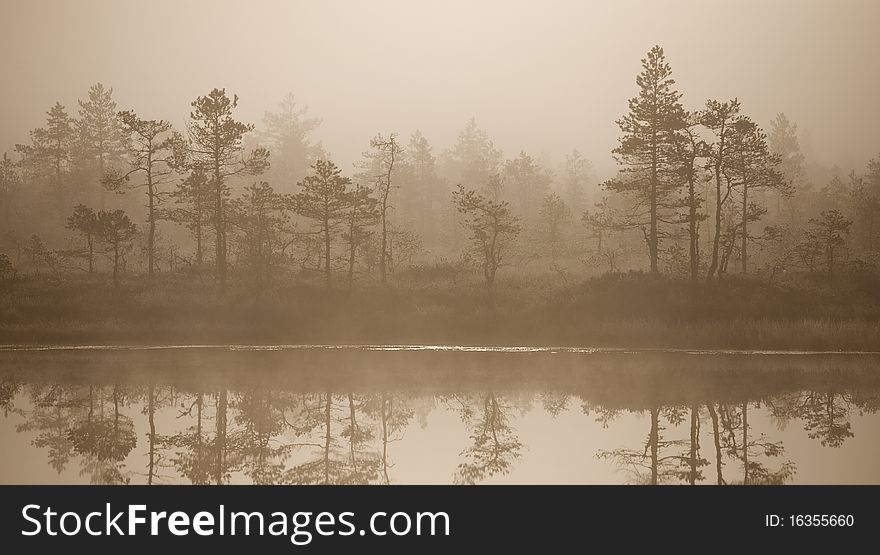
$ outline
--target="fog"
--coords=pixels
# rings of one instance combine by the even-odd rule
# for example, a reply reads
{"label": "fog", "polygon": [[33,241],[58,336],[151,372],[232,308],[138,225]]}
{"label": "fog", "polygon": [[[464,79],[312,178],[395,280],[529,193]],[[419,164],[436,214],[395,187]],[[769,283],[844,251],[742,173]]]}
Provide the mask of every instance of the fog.
{"label": "fog", "polygon": [[614,121],[626,112],[643,56],[655,44],[663,45],[688,109],[700,108],[707,98],[740,97],[745,112],[763,127],[780,111],[800,126],[802,147],[807,158],[827,166],[860,167],[878,150],[876,127],[880,120],[880,61],[872,54],[880,51],[880,4],[871,0],[834,2],[762,1],[736,2],[524,2],[502,1],[460,2],[285,2],[155,1],[147,3],[104,1],[55,2],[39,1],[7,3],[0,24],[4,61],[4,85],[0,89],[0,149],[12,151],[14,143],[27,141],[27,131],[44,123],[46,110],[58,99],[73,113],[91,84],[99,81],[112,88],[120,108],[132,108],[147,117],[166,118],[181,127],[192,100],[218,86],[240,95],[239,118],[256,123],[290,91],[323,122],[314,136],[347,172],[376,133],[422,131],[440,153],[473,115],[509,159],[522,149],[555,165],[574,147],[591,159],[601,178],[615,170],[611,152],[620,133]]}
{"label": "fog", "polygon": [[689,484],[880,483],[880,326],[880,45],[878,1],[372,1],[18,1],[0,11],[4,64],[0,103],[0,445],[17,458],[0,461],[0,483],[380,483],[588,483]]}

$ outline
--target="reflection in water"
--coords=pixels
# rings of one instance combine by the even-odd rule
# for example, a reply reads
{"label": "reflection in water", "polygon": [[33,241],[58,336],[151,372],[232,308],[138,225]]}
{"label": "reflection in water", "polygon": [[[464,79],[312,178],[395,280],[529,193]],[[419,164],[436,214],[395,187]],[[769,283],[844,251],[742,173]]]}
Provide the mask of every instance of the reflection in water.
{"label": "reflection in water", "polygon": [[522,446],[510,424],[508,413],[511,409],[506,404],[503,397],[492,392],[471,396],[453,396],[446,400],[456,406],[455,410],[460,414],[462,420],[468,427],[472,444],[460,454],[464,460],[458,466],[455,476],[455,483],[474,484],[497,474],[503,475],[508,473],[514,461],[519,457]]}
{"label": "reflection in water", "polygon": [[[143,360],[155,355],[66,354],[19,354],[0,363],[0,441],[5,447],[25,440],[30,446],[15,456],[47,467],[63,481],[99,484],[162,483],[348,484],[423,482],[485,483],[590,482],[612,479],[636,484],[784,484],[798,481],[800,466],[823,460],[835,461],[810,472],[809,482],[837,483],[846,464],[862,469],[862,482],[880,483],[880,472],[861,457],[833,459],[851,443],[876,455],[880,388],[874,358],[797,366],[764,361],[757,365],[703,357],[682,369],[678,361],[612,356],[596,360],[587,355],[532,354],[526,362],[510,356],[485,360],[486,354],[448,354],[425,361],[423,354],[374,354],[361,360],[355,355],[303,359],[303,355],[238,354],[234,360],[199,366],[190,359]],[[0,482],[40,482],[38,465],[0,466]],[[570,459],[586,469],[578,478],[561,479],[555,474]],[[524,473],[530,465],[540,472]],[[398,457],[411,463],[401,467]]]}

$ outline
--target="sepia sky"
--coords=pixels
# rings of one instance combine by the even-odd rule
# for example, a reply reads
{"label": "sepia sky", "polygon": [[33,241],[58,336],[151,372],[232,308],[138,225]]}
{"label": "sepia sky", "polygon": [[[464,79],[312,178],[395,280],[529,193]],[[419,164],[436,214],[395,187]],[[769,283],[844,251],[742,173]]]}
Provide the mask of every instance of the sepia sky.
{"label": "sepia sky", "polygon": [[90,85],[99,81],[113,87],[120,109],[133,108],[145,117],[170,119],[176,126],[185,121],[191,100],[218,85],[241,96],[239,117],[255,123],[289,91],[324,122],[316,136],[338,162],[348,169],[376,132],[421,130],[440,153],[473,114],[509,158],[521,149],[556,162],[570,149],[579,148],[605,176],[614,168],[610,153],[618,135],[614,120],[624,114],[641,58],[654,43],[664,47],[688,108],[699,108],[707,98],[740,97],[745,111],[765,126],[781,110],[810,134],[804,149],[820,163],[861,170],[866,160],[880,152],[880,55],[880,2],[872,0],[700,1],[380,1],[155,1],[83,0],[74,2],[31,0],[6,3],[0,21],[4,74],[0,95],[0,150],[27,140],[27,130],[42,124],[45,111],[58,99],[73,113]]}

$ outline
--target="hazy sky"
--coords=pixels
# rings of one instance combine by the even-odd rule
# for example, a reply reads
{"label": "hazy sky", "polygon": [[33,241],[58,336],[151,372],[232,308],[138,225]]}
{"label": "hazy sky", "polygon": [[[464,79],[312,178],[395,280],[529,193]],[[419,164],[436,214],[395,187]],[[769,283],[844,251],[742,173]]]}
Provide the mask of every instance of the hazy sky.
{"label": "hazy sky", "polygon": [[0,102],[0,149],[27,140],[27,130],[41,124],[47,108],[58,99],[74,114],[77,101],[95,81],[113,87],[120,108],[133,108],[143,116],[184,122],[192,99],[218,85],[241,96],[239,117],[255,123],[289,91],[324,123],[316,135],[339,163],[348,169],[376,132],[422,130],[438,151],[448,145],[472,114],[510,158],[522,149],[559,160],[564,152],[578,147],[604,175],[613,167],[610,152],[618,135],[614,120],[625,112],[627,99],[634,94],[639,61],[653,44],[663,45],[688,108],[697,108],[708,98],[740,97],[745,111],[765,126],[781,110],[808,131],[819,162],[861,169],[867,159],[880,153],[880,32],[880,2],[871,0],[731,1],[418,1],[154,1],[18,1],[4,5],[0,27],[4,65]]}

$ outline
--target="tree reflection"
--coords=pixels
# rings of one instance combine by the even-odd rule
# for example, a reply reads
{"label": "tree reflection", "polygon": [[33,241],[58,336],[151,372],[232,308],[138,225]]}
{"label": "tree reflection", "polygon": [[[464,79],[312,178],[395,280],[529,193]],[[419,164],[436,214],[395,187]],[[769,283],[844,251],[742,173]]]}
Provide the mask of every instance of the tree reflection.
{"label": "tree reflection", "polygon": [[76,453],[84,457],[83,472],[90,475],[93,483],[106,484],[128,483],[130,479],[123,474],[125,459],[138,443],[132,419],[121,412],[121,406],[126,396],[119,385],[114,385],[111,389],[112,414],[106,414],[103,390],[89,387],[88,408],[85,418],[77,422],[68,432],[68,437]]}
{"label": "tree reflection", "polygon": [[691,405],[690,410],[690,434],[688,444],[688,450],[686,456],[680,457],[680,467],[682,468],[677,477],[691,485],[693,485],[705,479],[702,469],[705,466],[709,465],[709,461],[700,455],[700,413],[698,405]]}
{"label": "tree reflection", "polygon": [[285,410],[289,407],[289,403],[281,392],[277,392],[265,387],[251,388],[237,396],[235,422],[244,427],[239,434],[240,439],[235,445],[240,451],[237,458],[241,460],[245,472],[255,484],[274,484],[280,481],[284,472],[286,461],[294,446],[282,443],[278,439],[286,429]]}
{"label": "tree reflection", "polygon": [[402,396],[385,391],[378,395],[373,395],[369,397],[364,405],[365,412],[378,422],[381,445],[379,457],[381,463],[382,479],[383,484],[390,484],[389,469],[392,465],[389,459],[389,447],[391,443],[402,439],[402,432],[414,416],[415,411]]}
{"label": "tree reflection", "polygon": [[0,410],[2,410],[5,418],[12,411],[15,398],[22,388],[22,382],[12,377],[0,379]]}
{"label": "tree reflection", "polygon": [[512,408],[505,405],[502,398],[491,392],[479,396],[467,397],[454,396],[447,399],[456,406],[463,422],[469,427],[472,444],[460,454],[466,461],[459,464],[454,477],[455,483],[466,484],[474,484],[496,475],[504,475],[509,472],[514,461],[520,457],[522,445],[509,423],[509,412]]}
{"label": "tree reflection", "polygon": [[298,484],[341,484],[346,482],[348,462],[338,454],[338,442],[332,433],[337,414],[342,410],[342,403],[330,390],[320,394],[306,394],[301,397],[301,409],[295,421],[294,428],[298,434],[317,434],[318,438],[316,442],[306,445],[315,449],[307,461],[288,468],[282,477],[283,483]]}
{"label": "tree reflection", "polygon": [[853,398],[852,394],[829,389],[824,391],[817,391],[813,390],[782,396],[771,404],[771,413],[783,423],[792,418],[797,418],[803,421],[803,427],[811,439],[818,439],[823,446],[835,448],[842,446],[846,439],[854,437],[850,420],[851,414],[856,405]]}
{"label": "tree reflection", "polygon": [[[670,394],[661,382],[632,382],[609,372],[591,388],[554,387],[549,393],[523,387],[502,395],[492,391],[446,395],[422,394],[380,387],[334,389],[328,380],[317,390],[247,379],[241,388],[220,380],[200,388],[158,381],[156,375],[127,381],[115,375],[79,382],[67,375],[59,382],[27,383],[8,375],[0,379],[0,406],[17,432],[27,433],[33,446],[46,453],[49,467],[62,474],[74,460],[84,480],[102,484],[128,483],[139,479],[147,484],[180,480],[198,484],[254,483],[259,484],[392,484],[394,461],[406,432],[443,435],[443,418],[427,418],[435,407],[459,418],[469,437],[452,472],[453,483],[473,484],[512,475],[526,448],[513,421],[536,410],[541,433],[554,434],[561,446],[550,449],[599,449],[596,456],[615,465],[630,482],[642,484],[701,483],[783,484],[794,480],[796,467],[772,428],[795,424],[797,436],[808,436],[815,449],[840,447],[854,437],[856,417],[880,410],[880,396],[872,381],[863,381],[849,387],[837,377],[820,376],[801,390],[772,381],[769,394],[763,384],[730,387],[730,382],[697,377],[691,392]],[[574,425],[610,428],[609,437],[619,437],[635,420],[640,437],[622,446],[577,444],[577,437],[593,437],[570,428]],[[578,423],[574,418],[578,402],[587,418]],[[140,433],[144,447],[136,452]]]}
{"label": "tree reflection", "polygon": [[[792,479],[796,470],[795,462],[783,460],[778,468],[773,469],[760,457],[771,458],[781,458],[784,453],[783,441],[772,442],[764,433],[752,434],[749,422],[749,403],[745,402],[739,405],[719,405],[718,412],[722,428],[720,442],[728,455],[739,460],[742,466],[742,484],[747,485],[772,484],[784,484]],[[761,404],[755,403],[759,409]]]}
{"label": "tree reflection", "polygon": [[33,408],[26,416],[25,422],[15,427],[18,433],[31,432],[36,434],[30,443],[35,447],[48,450],[49,466],[59,474],[64,471],[71,457],[74,453],[73,445],[68,436],[68,427],[78,412],[73,389],[54,384],[49,386],[35,385],[31,387],[29,395]]}
{"label": "tree reflection", "polygon": [[144,406],[141,412],[147,417],[148,430],[147,435],[148,444],[147,461],[147,485],[152,485],[158,480],[160,468],[165,464],[163,451],[167,445],[163,438],[158,432],[156,421],[156,414],[164,405],[174,405],[174,391],[172,387],[167,387],[167,394],[163,399],[162,392],[165,388],[158,387],[151,382],[146,389]]}
{"label": "tree reflection", "polygon": [[207,441],[205,436],[204,425],[206,419],[204,394],[200,392],[191,395],[183,404],[177,418],[189,418],[194,419],[194,423],[183,431],[169,436],[157,435],[157,442],[161,447],[175,449],[170,461],[179,475],[186,478],[193,484],[203,485],[209,483],[212,464],[212,459],[206,445]]}
{"label": "tree reflection", "polygon": [[669,440],[665,438],[663,433],[667,428],[661,424],[661,417],[675,426],[683,420],[683,412],[677,407],[653,407],[648,410],[650,427],[646,440],[640,449],[618,448],[611,450],[601,450],[596,454],[597,458],[610,461],[630,475],[632,483],[656,485],[666,482],[670,478],[678,479],[681,475],[679,466],[684,458],[680,453],[666,453],[670,448],[686,445],[685,440]]}

